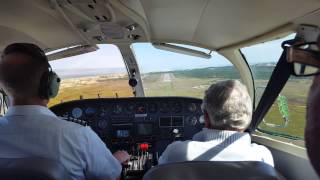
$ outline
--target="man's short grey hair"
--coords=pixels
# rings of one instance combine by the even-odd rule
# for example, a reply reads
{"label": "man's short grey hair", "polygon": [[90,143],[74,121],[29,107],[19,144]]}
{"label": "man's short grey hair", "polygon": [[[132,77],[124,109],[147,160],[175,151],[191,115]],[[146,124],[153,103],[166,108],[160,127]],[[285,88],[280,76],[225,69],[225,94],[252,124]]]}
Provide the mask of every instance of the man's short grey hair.
{"label": "man's short grey hair", "polygon": [[210,120],[210,123],[213,128],[228,129],[240,129],[238,130],[246,129],[249,125],[251,121],[252,115],[252,102],[246,87],[238,80],[227,80],[211,85],[205,92],[203,101],[202,106],[203,111],[207,112]]}

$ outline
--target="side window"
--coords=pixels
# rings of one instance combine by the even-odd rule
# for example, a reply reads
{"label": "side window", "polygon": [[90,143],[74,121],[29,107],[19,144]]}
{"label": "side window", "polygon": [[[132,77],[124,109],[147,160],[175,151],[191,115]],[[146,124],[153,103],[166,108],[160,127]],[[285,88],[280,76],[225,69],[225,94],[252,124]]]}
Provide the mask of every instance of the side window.
{"label": "side window", "polygon": [[[259,129],[270,134],[295,139],[302,139],[304,135],[306,105],[306,101],[309,87],[311,84],[311,78],[299,78],[291,76],[284,88],[274,103],[265,117],[263,122],[259,125]],[[281,43],[286,40],[294,38],[295,34],[292,34],[283,38],[243,48],[241,50],[249,64],[254,77],[256,92],[256,102],[258,103],[274,69],[282,53]]]}
{"label": "side window", "polygon": [[300,78],[291,76],[285,86],[265,117],[264,122],[260,124],[259,128],[262,130],[268,131],[272,133],[279,133],[285,135],[289,135],[286,137],[297,139],[302,139],[304,136],[305,121],[306,109],[306,103],[308,92],[310,86],[312,81],[312,77]]}

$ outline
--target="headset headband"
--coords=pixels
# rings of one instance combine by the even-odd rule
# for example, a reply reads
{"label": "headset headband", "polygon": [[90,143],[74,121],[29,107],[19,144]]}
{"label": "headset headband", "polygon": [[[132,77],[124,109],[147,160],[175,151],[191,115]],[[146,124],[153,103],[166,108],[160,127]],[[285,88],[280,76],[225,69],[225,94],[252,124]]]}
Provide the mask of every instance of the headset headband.
{"label": "headset headband", "polygon": [[27,43],[15,43],[8,45],[4,50],[2,56],[3,56],[15,53],[21,53],[29,56],[35,59],[38,59],[47,63],[49,69],[51,69],[51,67],[49,63],[44,51],[36,45],[35,44]]}

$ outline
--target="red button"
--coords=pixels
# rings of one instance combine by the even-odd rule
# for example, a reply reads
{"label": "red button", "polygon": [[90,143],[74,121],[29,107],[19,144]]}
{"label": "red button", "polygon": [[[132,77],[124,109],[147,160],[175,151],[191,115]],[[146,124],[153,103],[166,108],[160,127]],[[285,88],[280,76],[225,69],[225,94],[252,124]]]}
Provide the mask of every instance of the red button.
{"label": "red button", "polygon": [[140,143],[140,149],[143,151],[147,151],[149,147],[150,146],[146,143],[142,143],[141,145]]}

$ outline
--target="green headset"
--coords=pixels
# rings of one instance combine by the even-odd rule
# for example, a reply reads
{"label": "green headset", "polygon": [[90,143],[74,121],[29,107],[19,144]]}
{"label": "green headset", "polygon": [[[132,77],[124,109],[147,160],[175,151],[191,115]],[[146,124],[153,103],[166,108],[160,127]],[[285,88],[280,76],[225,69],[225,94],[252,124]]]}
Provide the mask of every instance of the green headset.
{"label": "green headset", "polygon": [[47,57],[44,52],[41,48],[34,44],[28,43],[15,43],[8,45],[4,50],[3,54],[6,55],[17,52],[26,54],[40,61],[45,61],[46,64],[48,69],[41,75],[39,89],[39,94],[40,98],[45,99],[47,99],[54,98],[58,93],[61,79],[59,77],[52,69],[50,65]]}

